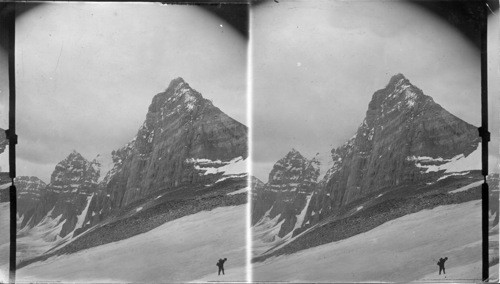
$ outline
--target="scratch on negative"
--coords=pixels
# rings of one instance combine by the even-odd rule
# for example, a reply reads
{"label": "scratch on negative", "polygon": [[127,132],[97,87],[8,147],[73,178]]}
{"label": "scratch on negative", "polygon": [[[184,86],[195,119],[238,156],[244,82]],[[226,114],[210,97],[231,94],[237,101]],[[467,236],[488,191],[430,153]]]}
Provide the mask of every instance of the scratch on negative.
{"label": "scratch on negative", "polygon": [[63,50],[64,43],[62,43],[60,51],[58,58],[58,60],[54,71],[57,70],[59,63],[60,58],[62,53],[62,48]]}

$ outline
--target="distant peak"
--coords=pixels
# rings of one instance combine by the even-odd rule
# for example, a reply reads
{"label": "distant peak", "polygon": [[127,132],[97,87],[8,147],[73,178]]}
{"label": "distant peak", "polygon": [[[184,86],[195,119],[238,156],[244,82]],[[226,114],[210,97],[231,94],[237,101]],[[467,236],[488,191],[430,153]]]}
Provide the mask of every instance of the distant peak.
{"label": "distant peak", "polygon": [[391,77],[397,79],[405,79],[407,78],[403,75],[405,74],[399,73],[396,74]]}
{"label": "distant peak", "polygon": [[73,149],[71,153],[65,158],[65,160],[84,159],[85,159],[79,152]]}
{"label": "distant peak", "polygon": [[292,148],[288,153],[286,156],[287,156],[287,158],[293,157],[297,157],[297,156],[301,158],[304,158],[301,153],[294,148]]}

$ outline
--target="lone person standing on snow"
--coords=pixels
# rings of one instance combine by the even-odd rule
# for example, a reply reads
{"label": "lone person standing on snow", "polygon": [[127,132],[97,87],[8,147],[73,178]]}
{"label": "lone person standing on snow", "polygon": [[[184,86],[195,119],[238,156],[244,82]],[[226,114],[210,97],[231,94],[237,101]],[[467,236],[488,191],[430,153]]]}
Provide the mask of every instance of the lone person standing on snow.
{"label": "lone person standing on snow", "polygon": [[221,270],[224,276],[224,264],[227,260],[227,258],[223,258],[225,259],[219,259],[218,263],[215,265],[217,265],[219,269],[218,272],[218,276],[219,274],[220,276]]}
{"label": "lone person standing on snow", "polygon": [[443,274],[447,274],[445,272],[445,262],[448,258],[447,257],[443,258],[445,259],[441,258],[440,259],[437,263],[437,264],[439,267],[439,275],[441,275],[441,271],[443,271]]}

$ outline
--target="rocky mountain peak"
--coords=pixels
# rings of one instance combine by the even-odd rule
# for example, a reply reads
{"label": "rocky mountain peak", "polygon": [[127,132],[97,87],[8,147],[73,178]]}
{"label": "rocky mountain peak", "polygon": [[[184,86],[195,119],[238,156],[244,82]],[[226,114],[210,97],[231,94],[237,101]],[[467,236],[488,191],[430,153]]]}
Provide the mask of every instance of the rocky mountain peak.
{"label": "rocky mountain peak", "polygon": [[45,182],[44,182],[37,177],[33,176],[19,176],[15,178],[15,182],[16,186],[18,186],[20,190],[28,192],[29,191],[37,192],[45,188],[46,186]]}
{"label": "rocky mountain peak", "polygon": [[56,188],[71,187],[76,187],[82,184],[90,185],[96,183],[99,177],[99,169],[98,164],[89,162],[80,153],[75,150],[73,150],[66,158],[57,164],[54,171],[51,176],[51,186]]}
{"label": "rocky mountain peak", "polygon": [[393,75],[390,79],[386,87],[386,88],[391,86],[395,86],[399,82],[405,81],[409,82],[409,81],[402,73],[398,73],[398,74]]}
{"label": "rocky mountain peak", "polygon": [[301,153],[294,148],[292,148],[287,154],[285,157],[285,159],[300,159],[304,160],[306,158],[304,157],[303,157]]}
{"label": "rocky mountain peak", "polygon": [[[423,166],[414,161],[420,159],[415,157],[433,157],[429,159],[435,161],[456,159],[462,155],[466,157],[477,149],[479,140],[476,127],[465,122],[448,112],[424,93],[400,73],[391,78],[388,85],[383,89],[376,91],[372,97],[366,115],[353,138],[340,147],[332,150],[332,166],[325,175],[323,192],[317,198],[322,205],[315,209],[315,213],[324,212],[331,212],[345,205],[376,191],[408,184],[421,184],[432,183],[441,177],[439,171],[423,170]],[[437,162],[431,166],[439,167]]]}
{"label": "rocky mountain peak", "polygon": [[65,159],[75,159],[73,158],[83,159],[83,157],[77,150],[73,149],[71,152]]}
{"label": "rocky mountain peak", "polygon": [[189,86],[182,77],[178,77],[170,81],[167,91],[169,89],[175,89],[179,87],[181,87],[185,84]]}
{"label": "rocky mountain peak", "polygon": [[299,182],[305,179],[311,182],[315,182],[319,174],[318,160],[314,159],[310,160],[304,157],[300,152],[293,148],[286,156],[275,163],[272,170],[269,175],[268,183],[271,185],[281,185],[285,183],[295,182]]}
{"label": "rocky mountain peak", "polygon": [[245,126],[228,116],[206,99],[197,91],[190,87],[188,83],[179,77],[171,81],[166,90],[154,96],[147,112],[145,121],[139,129],[135,138],[122,148],[112,152],[112,158],[113,164],[103,181],[112,196],[116,196],[113,206],[119,207],[142,197],[145,193],[162,189],[169,190],[186,184],[205,183],[210,183],[213,177],[199,174],[197,168],[202,166],[198,163],[187,162],[204,160],[219,161],[226,164],[236,158],[240,157],[247,158],[247,130]]}
{"label": "rocky mountain peak", "polygon": [[424,94],[420,89],[415,86],[402,74],[397,74],[391,78],[385,88],[375,92],[369,105],[367,116],[368,119],[371,111],[383,116],[396,114],[402,112],[409,112],[417,110],[423,105],[430,104],[435,104],[432,98]]}
{"label": "rocky mountain peak", "polygon": [[[192,115],[199,114],[195,112],[206,105],[213,106],[211,102],[203,97],[200,93],[195,90],[186,82],[180,77],[177,78],[172,80],[167,89],[163,92],[156,95],[149,106],[148,115],[144,124],[142,127],[151,128],[151,124],[154,119],[158,119],[158,114],[163,119],[167,119],[175,117],[179,115],[188,114]],[[156,114],[153,117],[151,114]]]}
{"label": "rocky mountain peak", "polygon": [[304,219],[306,209],[320,174],[319,166],[320,162],[318,156],[310,160],[306,158],[296,149],[292,149],[281,159],[275,163],[272,170],[269,175],[268,183],[258,188],[253,187],[256,192],[253,197],[254,201],[252,220],[253,224],[259,222],[265,226],[279,226],[278,237],[282,238],[287,235],[290,237],[296,229],[300,227]]}

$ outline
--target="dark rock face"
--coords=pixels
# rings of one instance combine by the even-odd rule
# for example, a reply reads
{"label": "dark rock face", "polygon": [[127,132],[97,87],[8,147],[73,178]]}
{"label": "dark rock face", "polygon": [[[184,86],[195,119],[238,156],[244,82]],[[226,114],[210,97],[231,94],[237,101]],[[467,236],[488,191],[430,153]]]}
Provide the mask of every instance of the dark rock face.
{"label": "dark rock face", "polygon": [[256,184],[260,187],[253,187],[255,193],[253,197],[252,224],[254,225],[265,216],[272,219],[279,215],[276,224],[283,222],[277,237],[283,237],[301,226],[303,219],[300,215],[305,209],[316,184],[319,174],[319,165],[316,159],[309,160],[305,158],[293,148],[287,155],[275,164],[270,174],[268,183],[264,185]]}
{"label": "dark rock face", "polygon": [[194,90],[180,77],[171,82],[165,92],[157,94],[153,99],[146,116],[146,120],[138,132],[136,138],[124,147],[112,153],[115,165],[105,178],[103,186],[111,198],[112,207],[119,207],[129,204],[144,195],[161,189],[168,190],[187,184],[211,182],[215,177],[204,176],[189,159],[204,159],[227,162],[238,157],[247,158],[247,128],[225,114]]}
{"label": "dark rock face", "polygon": [[75,188],[78,188],[80,193],[91,193],[97,183],[100,173],[99,165],[94,161],[90,162],[77,152],[73,151],[69,156],[59,163],[56,166],[51,176],[51,181],[49,185],[55,192],[67,192],[69,191],[76,192]]}
{"label": "dark rock face", "polygon": [[18,217],[22,218],[21,227],[22,228],[26,226],[32,226],[40,222],[53,205],[49,198],[47,198],[50,193],[45,186],[47,186],[43,181],[36,177],[32,176],[20,176],[15,178],[15,183],[17,191],[17,211]]}
{"label": "dark rock face", "polygon": [[[100,170],[95,161],[90,162],[83,157],[75,151],[57,165],[51,177],[51,182],[47,187],[58,195],[52,212],[52,216],[57,216],[62,215],[62,220],[65,222],[61,230],[60,235],[62,238],[82,225],[84,216],[80,216],[89,203],[91,198],[97,190],[97,182],[100,175]],[[78,224],[79,217],[81,220]]]}
{"label": "dark rock face", "polygon": [[97,188],[97,181],[100,173],[99,169],[94,162],[90,162],[74,150],[69,156],[56,165],[55,169],[51,177],[51,183],[45,185],[42,181],[35,177],[22,177],[15,179],[19,194],[19,208],[18,213],[23,219],[20,228],[24,228],[26,226],[33,227],[41,221],[47,216],[54,219],[60,216],[58,223],[64,222],[58,235],[63,238],[79,227],[81,227],[84,216],[80,216],[90,201],[90,197],[93,195]]}
{"label": "dark rock face", "polygon": [[[461,154],[468,156],[477,148],[480,140],[477,134],[477,128],[452,115],[419,89],[411,84],[403,75],[399,74],[392,77],[389,83],[385,88],[375,92],[369,105],[364,121],[358,129],[356,135],[341,147],[332,150],[332,157],[334,165],[327,174],[324,181],[325,185],[318,190],[311,202],[312,206],[308,212],[311,223],[349,203],[354,201],[373,192],[408,184],[421,184],[437,180],[443,173],[439,171],[426,173],[417,167],[412,157],[427,157],[449,159]],[[312,212],[317,212],[316,217],[311,216]]]}

